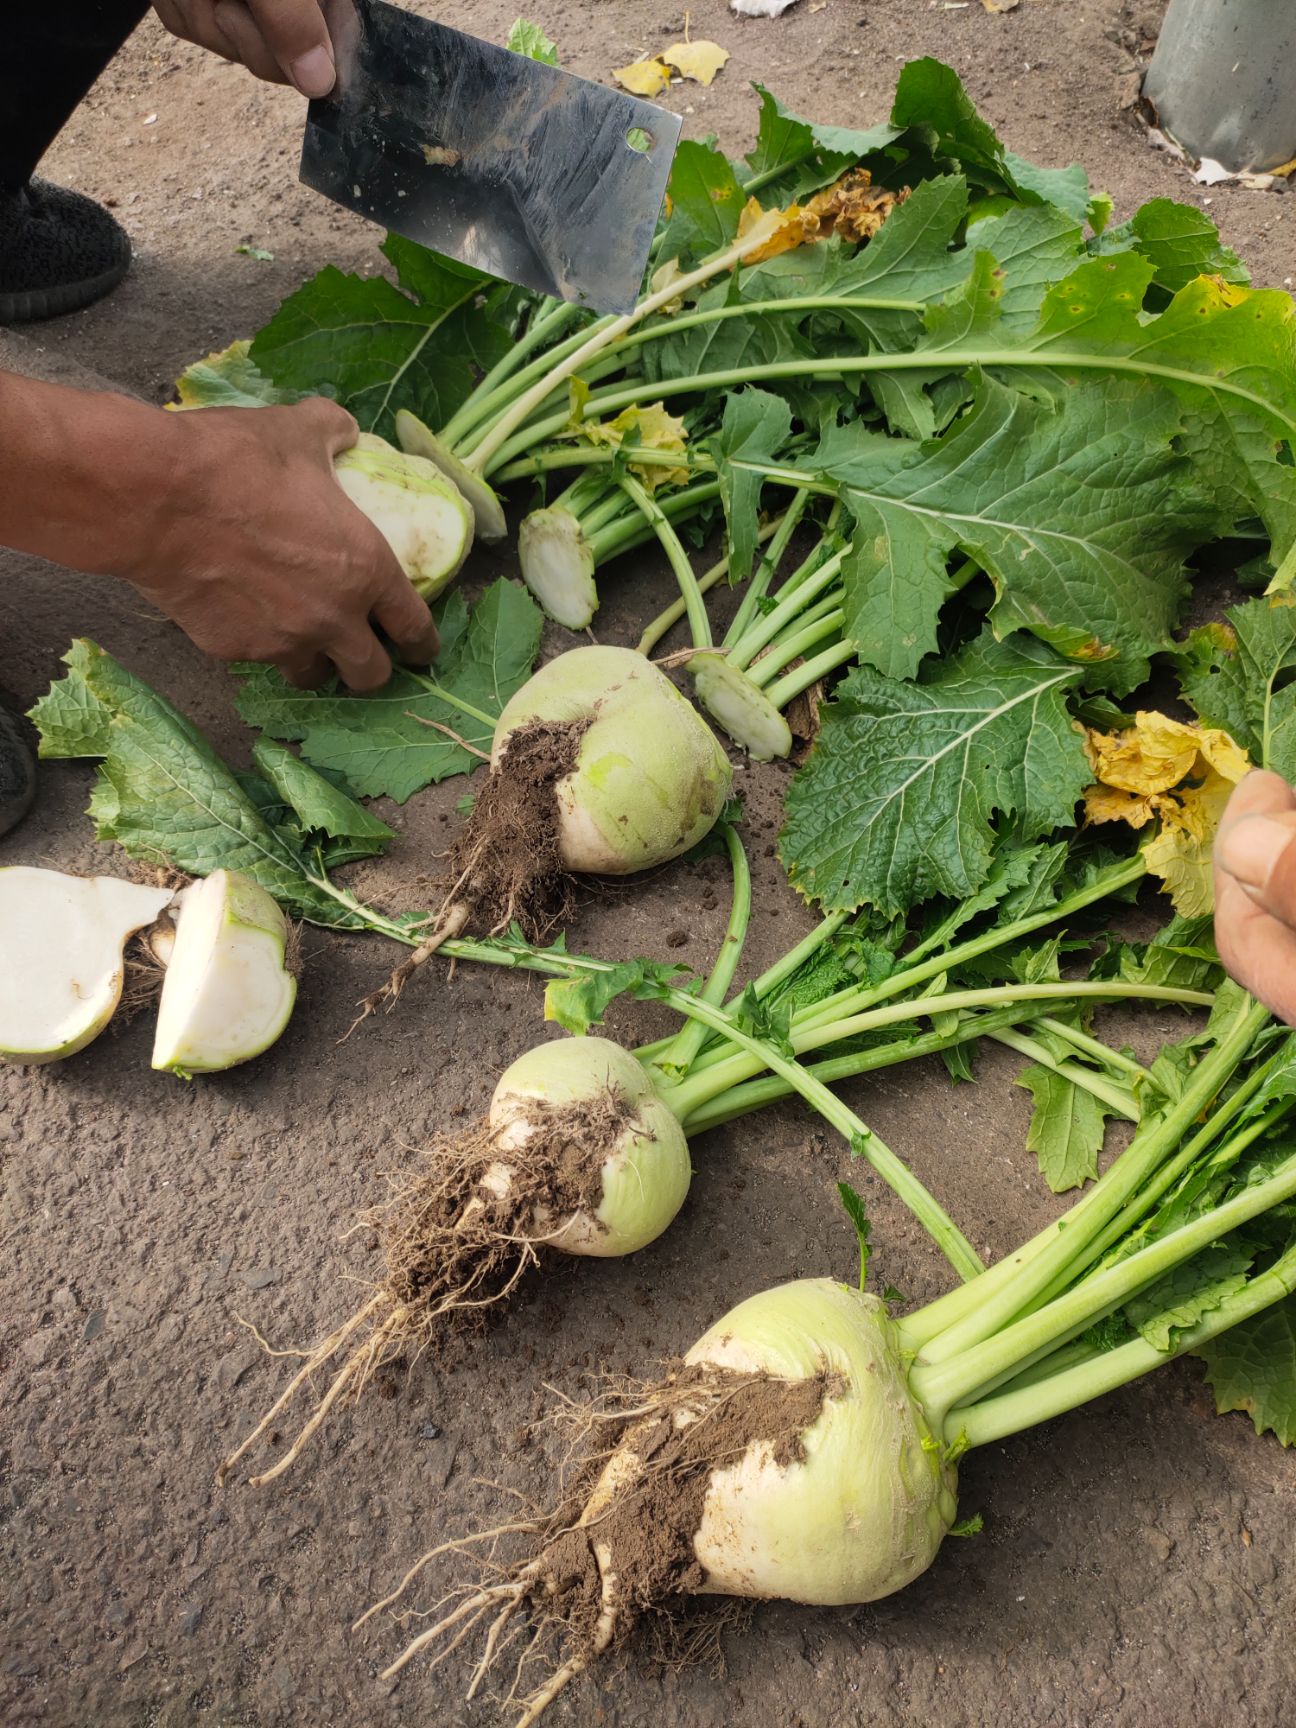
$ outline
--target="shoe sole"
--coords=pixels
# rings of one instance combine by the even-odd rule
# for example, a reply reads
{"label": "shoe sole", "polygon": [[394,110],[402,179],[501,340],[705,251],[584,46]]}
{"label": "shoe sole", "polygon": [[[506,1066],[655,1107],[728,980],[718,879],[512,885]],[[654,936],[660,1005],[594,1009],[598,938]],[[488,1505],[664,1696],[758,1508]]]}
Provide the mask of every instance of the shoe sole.
{"label": "shoe sole", "polygon": [[44,321],[83,309],[107,295],[121,282],[130,267],[130,255],[97,276],[48,288],[0,294],[0,326]]}

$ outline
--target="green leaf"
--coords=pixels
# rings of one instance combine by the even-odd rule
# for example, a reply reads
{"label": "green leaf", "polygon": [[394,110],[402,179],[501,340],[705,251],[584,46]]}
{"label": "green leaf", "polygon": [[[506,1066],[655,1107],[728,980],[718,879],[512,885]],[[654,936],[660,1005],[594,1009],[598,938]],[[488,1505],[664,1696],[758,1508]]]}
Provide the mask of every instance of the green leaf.
{"label": "green leaf", "polygon": [[604,971],[568,979],[554,979],[546,986],[544,1019],[558,1023],[573,1035],[584,1035],[593,1027],[602,1025],[607,1008],[620,996],[628,994],[637,999],[657,999],[667,988],[678,987],[679,974],[689,969],[683,964],[664,964],[638,958],[613,966]]}
{"label": "green leaf", "polygon": [[661,242],[661,257],[698,260],[727,246],[735,238],[745,198],[731,163],[716,149],[702,142],[687,139],[679,144],[671,170],[668,192],[671,210]]}
{"label": "green leaf", "polygon": [[1252,1247],[1233,1239],[1209,1247],[1178,1266],[1124,1306],[1124,1315],[1152,1347],[1167,1352],[1174,1350],[1181,1336],[1246,1286],[1248,1269],[1254,1257]]}
{"label": "green leaf", "polygon": [[379,853],[396,832],[282,744],[262,737],[252,749],[252,759],[268,783],[295,814],[302,829],[363,847],[367,854]]}
{"label": "green leaf", "polygon": [[911,677],[923,656],[936,650],[939,610],[952,589],[946,564],[956,552],[972,559],[996,586],[991,622],[999,636],[1024,628],[1086,667],[1101,663],[1103,683],[1123,693],[1145,680],[1150,655],[1168,646],[1186,591],[1184,560],[1216,525],[1215,508],[1173,442],[1180,425],[1180,406],[1164,388],[1135,380],[1081,381],[1056,403],[1040,401],[984,378],[969,412],[943,437],[917,446],[854,425],[829,432],[815,466],[839,484],[857,525],[844,573],[846,629],[865,662],[892,676]]}
{"label": "green leaf", "polygon": [[748,388],[731,393],[726,399],[721,431],[709,444],[716,461],[729,538],[729,581],[740,582],[750,574],[757,544],[759,507],[765,476],[758,470],[734,464],[772,462],[791,434],[791,409],[783,399],[760,389]]}
{"label": "green leaf", "polygon": [[982,1514],[974,1514],[951,1525],[948,1533],[951,1537],[962,1538],[970,1538],[981,1534],[984,1528],[984,1519]]}
{"label": "green leaf", "polygon": [[407,408],[433,428],[443,424],[471,392],[478,370],[490,367],[509,349],[508,332],[475,302],[493,280],[467,266],[442,258],[398,236],[389,235],[383,247],[414,299],[382,277],[363,279],[327,266],[288,299],[251,343],[251,359],[276,386],[299,394],[328,394],[354,413],[362,428],[392,438],[396,409]]}
{"label": "green leaf", "polygon": [[984,635],[917,682],[895,682],[864,666],[850,672],[823,713],[820,737],[789,791],[779,852],[796,889],[828,910],[852,910],[867,903],[890,915],[938,893],[957,898],[974,893],[990,875],[993,858],[994,812],[1013,812],[1024,840],[1073,821],[1075,805],[1091,774],[1080,737],[1067,712],[1065,697],[1080,675],[1027,637],[1000,644]]}
{"label": "green leaf", "polygon": [[[316,768],[339,775],[356,796],[388,796],[402,803],[421,788],[459,773],[473,772],[490,748],[494,718],[530,675],[539,646],[542,615],[522,586],[502,579],[493,584],[469,615],[461,593],[453,592],[440,609],[442,650],[428,677],[400,668],[380,691],[364,695],[296,690],[270,667],[246,665],[235,668],[246,680],[238,699],[239,712],[251,724],[282,740],[301,741],[302,756]],[[454,697],[493,718],[489,725],[455,705]],[[470,750],[424,721],[444,726],[475,749]]]}
{"label": "green leaf", "polygon": [[286,910],[309,921],[340,928],[366,928],[366,921],[348,908],[345,897],[306,864],[280,830],[268,822],[236,778],[190,721],[94,643],[79,638],[64,659],[70,671],[33,709],[44,758],[102,758],[90,806],[98,838],[117,841],[129,855],[204,877],[220,867],[240,871],[271,893]]}
{"label": "green leaf", "polygon": [[790,1032],[793,1003],[791,998],[785,995],[774,999],[758,996],[753,985],[749,984],[729,1010],[735,1025],[750,1036],[770,1045],[786,1058],[793,1059],[796,1054],[790,1039]]}
{"label": "green leaf", "polygon": [[1018,189],[1001,144],[993,129],[978,114],[954,70],[930,57],[909,61],[901,71],[890,118],[892,126],[921,139],[938,161],[952,164],[972,180],[992,191],[1012,193]]}
{"label": "green leaf", "polygon": [[280,390],[262,374],[249,355],[250,342],[237,340],[224,350],[210,354],[187,368],[176,381],[176,389],[180,406],[185,409],[207,407],[255,407],[298,400],[299,392]]}
{"label": "green leaf", "polygon": [[1017,1078],[1016,1084],[1031,1092],[1034,1107],[1026,1141],[1027,1150],[1036,1153],[1040,1171],[1053,1193],[1060,1193],[1080,1186],[1097,1176],[1107,1114],[1103,1104],[1088,1091],[1043,1065],[1032,1065]]}
{"label": "green leaf", "polygon": [[1209,624],[1191,634],[1180,656],[1180,679],[1183,692],[1204,724],[1224,729],[1248,753],[1254,763],[1296,781],[1296,595],[1283,594],[1254,599],[1225,613],[1226,624]]}
{"label": "green leaf", "polygon": [[1197,1353],[1203,1359],[1219,1413],[1241,1411],[1250,1415],[1258,1435],[1273,1432],[1283,1446],[1296,1445],[1296,1296],[1290,1296],[1201,1346]]}
{"label": "green leaf", "polygon": [[505,45],[511,51],[541,63],[556,66],[560,63],[556,46],[545,34],[539,25],[519,17],[511,27]]}
{"label": "green leaf", "polygon": [[1187,286],[1194,278],[1204,275],[1218,276],[1231,283],[1246,285],[1250,275],[1237,254],[1221,243],[1216,226],[1205,212],[1166,198],[1156,198],[1143,205],[1129,221],[1096,237],[1091,249],[1097,256],[1135,249],[1154,266],[1153,282],[1172,294]]}
{"label": "green leaf", "polygon": [[1049,205],[1055,206],[1077,222],[1082,223],[1088,218],[1092,197],[1088,175],[1080,164],[1074,163],[1062,169],[1049,168],[1034,164],[1011,152],[1004,152],[1004,160],[1016,188],[1034,195]]}
{"label": "green leaf", "polygon": [[869,1244],[871,1228],[863,1199],[851,1185],[843,1181],[837,1184],[837,1190],[842,1205],[855,1230],[859,1252],[859,1274],[858,1287],[861,1291],[865,1288],[871,1251]]}
{"label": "green leaf", "polygon": [[878,155],[898,137],[898,127],[884,123],[862,130],[817,124],[792,116],[769,90],[756,83],[761,105],[756,145],[746,158],[751,171],[765,182],[781,182],[795,175],[793,191],[809,190],[835,178],[847,167]]}

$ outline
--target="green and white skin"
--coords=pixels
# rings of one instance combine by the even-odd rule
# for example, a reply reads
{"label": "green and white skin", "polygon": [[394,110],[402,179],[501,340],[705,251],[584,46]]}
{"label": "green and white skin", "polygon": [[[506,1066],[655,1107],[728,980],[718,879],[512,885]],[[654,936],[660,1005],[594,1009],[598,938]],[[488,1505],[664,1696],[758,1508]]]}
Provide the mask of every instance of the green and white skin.
{"label": "green and white skin", "polygon": [[[741,1454],[692,1461],[703,1480],[697,1520],[662,1557],[661,1578],[702,1576],[692,1591],[819,1604],[863,1603],[892,1594],[923,1573],[957,1523],[957,1460],[972,1447],[997,1442],[1100,1396],[1252,1319],[1296,1290],[1296,1235],[1289,1203],[1296,1195],[1296,1138],[1290,1133],[1292,1040],[1273,1043],[1267,1012],[1231,986],[1219,996],[1210,1042],[1176,1098],[1142,1124],[1129,1148],[1070,1211],[1001,1261],[921,1310],[895,1319],[882,1299],[829,1279],[800,1280],[757,1294],[725,1314],[685,1355],[684,1366],[703,1370],[687,1394],[672,1393],[672,1383],[636,1388],[610,1457],[608,1424],[599,1423],[599,1470],[582,1516],[540,1529],[535,1551],[497,1582],[457,1596],[455,1614],[424,1629],[389,1669],[389,1674],[466,1622],[489,1629],[474,1687],[489,1666],[501,1624],[522,1608],[559,1624],[590,1575],[572,1562],[571,1531],[588,1531],[589,1567],[596,1569],[601,1609],[593,1637],[587,1629],[521,1711],[518,1728],[534,1722],[563,1687],[627,1634],[648,1605],[622,1584],[636,1569],[631,1553],[617,1551],[654,1469],[645,1434],[666,1408],[677,1432],[701,1422],[753,1378],[766,1383],[773,1402],[812,1381],[823,1391],[790,1447],[779,1432],[753,1434]],[[633,1530],[637,1545],[660,1537],[648,1518]],[[1220,1281],[1220,1255],[1228,1257],[1234,1275]]]}

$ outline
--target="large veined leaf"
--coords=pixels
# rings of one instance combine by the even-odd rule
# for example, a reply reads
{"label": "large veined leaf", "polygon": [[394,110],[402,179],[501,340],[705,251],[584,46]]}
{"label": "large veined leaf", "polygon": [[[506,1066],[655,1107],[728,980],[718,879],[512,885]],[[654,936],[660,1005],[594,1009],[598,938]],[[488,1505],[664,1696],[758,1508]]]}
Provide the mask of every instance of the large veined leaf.
{"label": "large veined leaf", "polygon": [[1227,731],[1255,762],[1296,781],[1296,597],[1284,594],[1254,600],[1227,612],[1225,625],[1210,624],[1192,633],[1181,656],[1181,682],[1185,694],[1204,723]]}
{"label": "large veined leaf", "polygon": [[1036,1063],[1019,1074],[1016,1084],[1031,1092],[1033,1107],[1025,1148],[1036,1154],[1041,1173],[1053,1193],[1063,1193],[1097,1177],[1099,1154],[1103,1145],[1107,1109],[1093,1094],[1052,1069]]}
{"label": "large veined leaf", "polygon": [[494,280],[467,266],[440,257],[396,235],[388,235],[382,248],[399,273],[401,289],[383,277],[361,278],[327,266],[286,300],[253,340],[250,355],[257,368],[279,388],[296,394],[329,394],[355,415],[362,429],[393,437],[395,411],[405,407],[433,427],[442,424],[466,398],[480,369],[488,368],[508,349],[508,333],[482,302],[483,290],[494,287]]}
{"label": "large veined leaf", "polygon": [[828,433],[815,464],[839,484],[857,525],[845,571],[846,629],[866,662],[893,676],[912,676],[921,658],[935,648],[938,612],[951,587],[946,562],[957,549],[989,575],[997,591],[991,621],[998,635],[1028,629],[1070,658],[1101,667],[1104,686],[1123,693],[1144,679],[1150,653],[1167,646],[1186,590],[1183,559],[1216,528],[1216,513],[1187,460],[1172,448],[1180,423],[1180,404],[1160,386],[1124,378],[1083,382],[1051,404],[983,379],[972,409],[941,438],[921,444],[889,438],[855,424]]}
{"label": "large veined leaf", "polygon": [[247,678],[237,702],[244,719],[276,738],[300,742],[303,757],[318,768],[338,774],[357,796],[386,795],[401,803],[424,786],[474,769],[490,747],[495,721],[507,701],[530,675],[539,645],[542,614],[518,583],[496,581],[469,614],[462,596],[455,590],[438,612],[442,651],[427,676],[399,667],[383,689],[366,695],[297,690],[266,665],[236,667]]}
{"label": "large veined leaf", "polygon": [[1220,241],[1217,228],[1204,211],[1161,197],[1143,205],[1128,222],[1104,232],[1093,241],[1091,249],[1099,255],[1136,250],[1153,265],[1155,285],[1173,294],[1201,275],[1214,275],[1232,283],[1246,285],[1250,275],[1238,255]]}
{"label": "large veined leaf", "polygon": [[918,682],[890,681],[868,666],[853,669],[823,712],[820,737],[789,791],[779,853],[795,887],[826,910],[853,910],[866,904],[890,915],[937,894],[960,898],[977,891],[992,869],[993,815],[1011,811],[1023,839],[1073,822],[1076,802],[1091,775],[1080,735],[1069,715],[1064,697],[1080,680],[1080,672],[1028,638],[996,643],[987,633]]}
{"label": "large veined leaf", "polygon": [[[716,458],[729,537],[730,581],[743,581],[751,570],[757,542],[759,505],[764,477],[758,464],[774,459],[791,431],[791,412],[785,400],[764,391],[752,389],[732,393],[726,401],[721,430],[708,446]],[[754,466],[742,466],[743,458]]]}
{"label": "large veined leaf", "polygon": [[[37,705],[32,716],[40,732],[42,758],[101,758],[90,808],[98,838],[117,841],[130,856],[204,877],[220,867],[241,872],[266,889],[286,910],[309,921],[339,928],[367,928],[367,922],[350,909],[345,893],[333,888],[322,869],[300,849],[300,831],[292,835],[273,824],[192,723],[95,643],[80,638],[65,657],[68,672]],[[303,778],[282,773],[282,794],[305,826],[324,813],[316,796],[313,809],[305,804]],[[366,825],[364,812],[348,811],[336,800],[330,800],[326,826],[349,833]]]}
{"label": "large veined leaf", "polygon": [[1249,290],[1216,278],[1197,278],[1179,291],[1160,315],[1145,319],[1141,308],[1156,266],[1140,254],[1132,252],[1087,261],[1046,291],[1036,326],[1026,333],[1004,323],[1000,310],[1002,287],[989,254],[983,254],[965,286],[928,313],[926,338],[902,361],[902,370],[926,369],[929,354],[949,368],[979,366],[1020,385],[1023,367],[1061,392],[1090,374],[1137,376],[1158,380],[1178,397],[1184,410],[1185,444],[1229,509],[1245,506],[1263,520],[1273,541],[1278,587],[1296,578],[1296,469],[1283,451],[1296,441],[1296,303],[1280,290]]}

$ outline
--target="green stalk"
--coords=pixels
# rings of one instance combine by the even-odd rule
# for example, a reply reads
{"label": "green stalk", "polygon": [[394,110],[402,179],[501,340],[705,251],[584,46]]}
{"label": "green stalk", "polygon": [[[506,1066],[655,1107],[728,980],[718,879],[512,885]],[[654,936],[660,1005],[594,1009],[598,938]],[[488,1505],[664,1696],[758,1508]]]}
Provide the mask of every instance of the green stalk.
{"label": "green stalk", "polygon": [[467,702],[444,688],[435,680],[409,668],[403,668],[407,676],[417,683],[429,693],[466,716],[486,726],[493,733],[498,723],[499,715],[493,716]]}
{"label": "green stalk", "polygon": [[850,641],[839,641],[808,661],[801,667],[789,672],[766,690],[765,694],[773,706],[781,710],[799,695],[838,668],[857,657],[856,645]]}
{"label": "green stalk", "polygon": [[822,595],[838,577],[845,555],[844,549],[832,554],[796,584],[792,592],[786,584],[779,592],[780,596],[775,607],[752,624],[738,643],[728,651],[726,657],[736,670],[746,670],[760,650],[773,641],[801,614],[807,602]]}
{"label": "green stalk", "polygon": [[1107,1066],[1125,1072],[1140,1083],[1151,1084],[1151,1073],[1134,1059],[1114,1049],[1069,1023],[1045,1016],[1038,1023],[1041,1028],[1070,1043],[1078,1050],[1093,1057]]}
{"label": "green stalk", "polygon": [[[627,511],[625,515],[587,538],[598,564],[619,553],[652,539],[653,529],[640,512]],[[669,523],[684,519],[719,495],[720,489],[718,481],[694,484],[668,495],[657,507]]]}
{"label": "green stalk", "polygon": [[[801,1029],[794,1021],[788,1038],[796,1055],[909,1020],[1019,1002],[1074,1000],[1078,998],[1156,1000],[1208,1007],[1214,998],[1202,992],[1179,991],[1168,987],[1106,981],[1099,983],[1066,981],[1060,982],[992,986],[894,1002],[826,1024]],[[759,1073],[767,1062],[753,1068],[751,1055],[734,1052],[717,1063],[698,1067],[682,1083],[662,1094],[682,1120],[709,1098]]]}
{"label": "green stalk", "polygon": [[[985,1269],[975,1250],[948,1214],[908,1168],[841,1100],[803,1066],[743,1031],[721,1009],[681,992],[665,991],[662,998],[681,1013],[699,1021],[739,1046],[758,1066],[757,1071],[769,1067],[846,1138],[853,1152],[864,1158],[928,1232],[962,1279],[973,1279]],[[662,1093],[669,1103],[673,1092]]]}
{"label": "green stalk", "polygon": [[578,304],[561,302],[550,302],[549,307],[533,320],[527,331],[481,379],[462,405],[438,433],[441,441],[452,449],[459,438],[487,413],[493,395],[506,379],[511,378],[520,363],[550,336],[569,322],[583,310]]}
{"label": "green stalk", "polygon": [[1296,1249],[1292,1247],[1264,1272],[1253,1276],[1241,1290],[1227,1298],[1204,1319],[1180,1333],[1169,1350],[1161,1350],[1139,1337],[1043,1379],[951,1411],[946,1424],[946,1439],[959,1439],[969,1447],[984,1445],[1027,1429],[1089,1402],[1178,1357],[1193,1352],[1208,1341],[1296,1292]]}
{"label": "green stalk", "polygon": [[[770,685],[778,673],[808,649],[830,637],[839,636],[845,615],[840,606],[836,605],[771,646],[770,651],[751,665],[745,674],[758,689]],[[776,708],[782,705],[771,692],[770,699]],[[828,596],[830,602],[839,597]]]}
{"label": "green stalk", "polygon": [[739,638],[749,622],[756,614],[791,540],[793,534],[811,500],[811,493],[798,489],[784,512],[780,529],[768,551],[758,562],[733,620],[724,638],[724,646]]}
{"label": "green stalk", "polygon": [[1024,1055],[1034,1062],[1087,1091],[1119,1116],[1136,1123],[1140,1120],[1140,1111],[1132,1095],[1100,1074],[1082,1064],[1054,1057],[1047,1047],[1027,1035],[1011,1031],[995,1034],[996,1041]]}
{"label": "green stalk", "polygon": [[[688,378],[641,382],[591,396],[584,406],[584,418],[603,418],[648,396],[656,398],[683,393],[718,392],[741,385],[794,377],[846,378],[878,372],[918,370],[952,372],[968,367],[1038,367],[1118,372],[1202,388],[1203,376],[1182,368],[1117,356],[1088,354],[1055,348],[1037,350],[954,348],[889,355],[848,355],[759,364],[698,374]],[[1239,399],[1272,418],[1278,411],[1260,392],[1248,389],[1231,377],[1212,376],[1210,390]],[[520,449],[542,441],[563,428],[564,420],[550,420],[533,425]],[[494,447],[506,461],[520,452],[501,440]]]}
{"label": "green stalk", "polygon": [[624,493],[635,504],[655,533],[676,577],[686,609],[693,646],[702,649],[711,646],[711,632],[709,616],[689,557],[662,508],[639,482],[627,472],[619,477],[618,483]]}
{"label": "green stalk", "polygon": [[1254,1184],[1234,1198],[1099,1273],[1087,1278],[1048,1305],[995,1333],[948,1361],[931,1365],[921,1362],[910,1371],[910,1385],[937,1429],[958,1406],[971,1401],[978,1390],[1016,1364],[1025,1365],[1058,1343],[1063,1343],[1232,1230],[1296,1194],[1296,1157],[1291,1157],[1266,1181]]}
{"label": "green stalk", "polygon": [[1267,1010],[1245,998],[1225,1031],[1188,1080],[1181,1095],[1158,1120],[1136,1134],[1129,1148],[1074,1207],[978,1280],[976,1301],[963,1302],[964,1291],[952,1291],[905,1322],[907,1335],[922,1345],[924,1361],[933,1367],[962,1355],[999,1331],[1032,1304],[1064,1272],[1071,1278],[1094,1259],[1094,1245],[1107,1226],[1174,1152],[1184,1134],[1211,1103],[1268,1020]]}
{"label": "green stalk", "polygon": [[[732,874],[731,906],[725,934],[710,974],[699,993],[699,999],[716,1006],[722,1005],[732,983],[741,955],[751,915],[751,881],[749,864],[739,835],[733,825],[725,824],[723,834]],[[653,1064],[663,1072],[684,1076],[708,1036],[708,1029],[697,1020],[689,1020]]]}
{"label": "green stalk", "polygon": [[[1015,1024],[1036,1022],[1030,1005],[1017,1005],[966,1016],[952,1032],[931,1032],[898,1038],[888,1043],[806,1065],[807,1072],[829,1084],[946,1051],[987,1036],[993,1037]],[[793,1095],[791,1087],[778,1076],[773,1075],[736,1085],[689,1114],[683,1124],[690,1137]]]}
{"label": "green stalk", "polygon": [[[655,618],[644,631],[637,645],[637,651],[647,656],[685,614],[686,608],[684,599],[680,597]],[[698,578],[698,590],[705,594],[729,574],[730,561],[727,554]],[[763,544],[776,534],[784,518],[780,517],[761,526],[758,532],[758,544]]]}
{"label": "green stalk", "polygon": [[644,298],[632,312],[606,322],[510,405],[471,452],[466,463],[484,478],[494,457],[501,457],[511,437],[554,389],[573,376],[635,326],[672,301],[685,296],[741,262],[743,257],[763,244],[776,223],[758,224],[745,236],[692,271]]}

